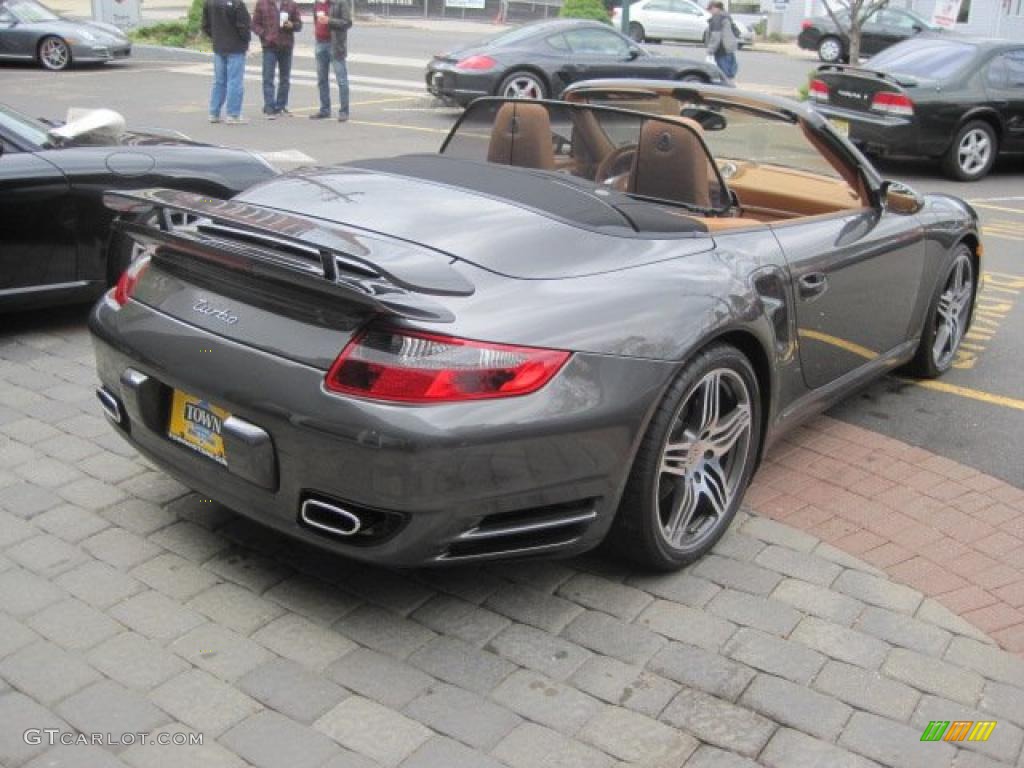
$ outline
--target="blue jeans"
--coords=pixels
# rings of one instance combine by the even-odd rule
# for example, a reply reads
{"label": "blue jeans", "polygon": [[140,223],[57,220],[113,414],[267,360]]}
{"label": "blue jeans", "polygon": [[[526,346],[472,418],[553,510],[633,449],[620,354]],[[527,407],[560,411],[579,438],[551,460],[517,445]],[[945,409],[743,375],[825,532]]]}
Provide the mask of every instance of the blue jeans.
{"label": "blue jeans", "polygon": [[218,54],[214,53],[214,80],[211,93],[209,112],[212,117],[219,117],[226,100],[226,111],[228,116],[237,117],[241,115],[243,96],[243,81],[245,62],[245,53]]}
{"label": "blue jeans", "polygon": [[[264,113],[279,112],[287,107],[288,98],[290,87],[290,76],[293,53],[293,48],[264,48],[262,54],[262,83],[264,102]],[[275,96],[275,73],[279,73],[279,77]]]}
{"label": "blue jeans", "polygon": [[333,62],[339,93],[339,114],[347,116],[349,112],[350,105],[349,98],[349,89],[346,60],[342,59],[335,59]]}
{"label": "blue jeans", "polygon": [[331,114],[330,91],[330,82],[329,84],[332,43],[317,41],[315,47],[315,55],[320,107],[320,114],[325,116]]}
{"label": "blue jeans", "polygon": [[731,80],[735,78],[738,70],[738,63],[735,53],[720,52],[715,55],[715,61],[720,70]]}

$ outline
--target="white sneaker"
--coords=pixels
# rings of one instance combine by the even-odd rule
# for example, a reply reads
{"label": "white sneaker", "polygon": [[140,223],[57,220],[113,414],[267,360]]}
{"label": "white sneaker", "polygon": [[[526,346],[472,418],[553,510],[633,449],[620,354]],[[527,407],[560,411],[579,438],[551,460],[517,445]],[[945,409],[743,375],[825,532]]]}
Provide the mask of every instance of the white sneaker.
{"label": "white sneaker", "polygon": [[230,125],[239,125],[248,124],[249,120],[242,116],[228,116],[224,121],[225,124]]}

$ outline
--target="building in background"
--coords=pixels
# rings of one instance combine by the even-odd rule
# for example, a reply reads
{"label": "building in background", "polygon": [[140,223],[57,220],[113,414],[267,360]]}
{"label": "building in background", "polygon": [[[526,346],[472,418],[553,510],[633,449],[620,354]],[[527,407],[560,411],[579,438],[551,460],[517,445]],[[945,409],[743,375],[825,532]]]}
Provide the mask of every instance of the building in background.
{"label": "building in background", "polygon": [[[1024,0],[962,0],[956,31],[990,37],[1024,39]],[[799,33],[801,23],[806,17],[825,14],[824,0],[761,0],[761,10],[765,13],[776,11],[783,13],[782,28],[784,33],[794,35]],[[937,0],[892,0],[890,6],[910,9],[924,17],[931,19]]]}

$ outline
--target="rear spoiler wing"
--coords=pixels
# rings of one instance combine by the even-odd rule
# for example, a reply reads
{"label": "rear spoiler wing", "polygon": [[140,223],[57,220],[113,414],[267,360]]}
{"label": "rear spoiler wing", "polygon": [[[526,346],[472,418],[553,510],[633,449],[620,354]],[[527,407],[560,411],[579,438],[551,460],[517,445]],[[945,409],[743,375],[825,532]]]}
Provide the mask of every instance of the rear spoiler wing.
{"label": "rear spoiler wing", "polygon": [[920,81],[915,77],[908,75],[894,75],[858,66],[845,64],[823,64],[818,66],[816,71],[820,73],[832,72],[842,74],[849,74],[870,79],[875,79],[887,81],[903,87],[913,87],[918,85]]}
{"label": "rear spoiler wing", "polygon": [[[176,190],[156,189],[104,192],[104,206],[122,215],[115,227],[141,243],[156,248],[156,258],[162,260],[161,247],[172,249],[176,257],[207,263],[303,289],[356,302],[380,314],[437,322],[453,322],[453,312],[429,296],[470,296],[476,288],[451,266],[454,257],[431,249],[250,204],[213,198]],[[183,213],[199,220],[194,228],[174,228],[172,213]],[[155,212],[156,226],[143,222],[142,217]]]}

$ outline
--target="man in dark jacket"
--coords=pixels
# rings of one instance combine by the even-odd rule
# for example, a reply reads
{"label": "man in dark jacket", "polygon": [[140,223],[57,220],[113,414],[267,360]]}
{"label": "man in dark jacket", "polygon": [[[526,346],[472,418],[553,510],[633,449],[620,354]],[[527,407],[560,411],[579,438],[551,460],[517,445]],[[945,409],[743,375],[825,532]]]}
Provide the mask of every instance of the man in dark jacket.
{"label": "man in dark jacket", "polygon": [[[262,81],[264,101],[264,115],[271,120],[281,114],[288,114],[287,105],[290,86],[290,75],[294,42],[294,32],[300,30],[302,25],[298,7],[293,0],[257,0],[252,19],[252,29],[259,36],[262,46]],[[280,72],[275,96],[275,71]]]}
{"label": "man in dark jacket", "polygon": [[723,73],[730,83],[736,77],[738,66],[736,55],[740,34],[731,17],[726,10],[724,3],[720,0],[712,0],[707,7],[712,16],[708,22],[707,49],[709,64],[712,60]]}
{"label": "man in dark jacket", "polygon": [[250,16],[243,0],[205,0],[202,18],[202,32],[212,40],[214,55],[214,78],[209,109],[210,122],[220,122],[222,109],[226,101],[227,124],[237,124],[246,122],[241,115],[243,96],[243,82],[245,59],[250,40]]}
{"label": "man in dark jacket", "polygon": [[316,54],[320,107],[320,111],[310,116],[313,120],[330,117],[329,75],[329,65],[333,64],[339,92],[339,105],[338,120],[343,123],[349,119],[349,90],[347,70],[347,33],[352,24],[352,9],[350,0],[315,0],[314,11],[316,27]]}

